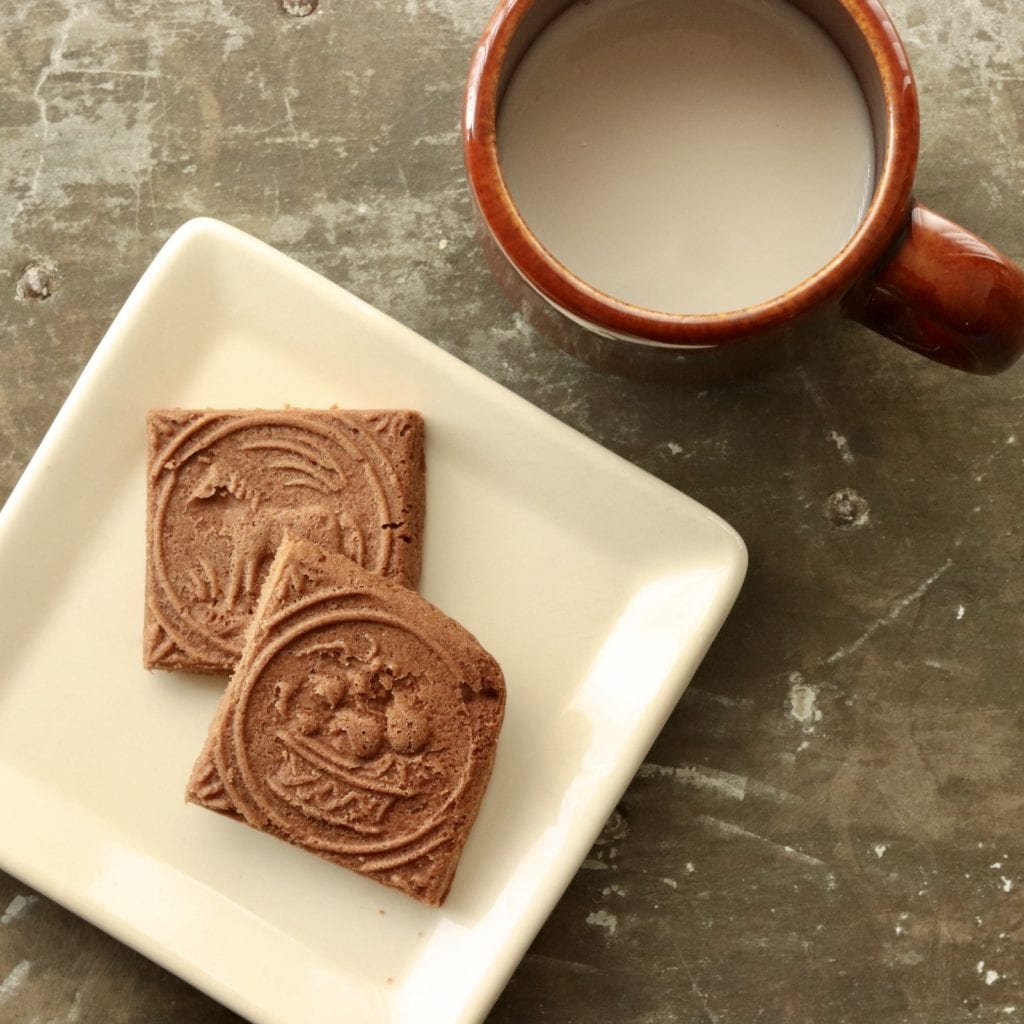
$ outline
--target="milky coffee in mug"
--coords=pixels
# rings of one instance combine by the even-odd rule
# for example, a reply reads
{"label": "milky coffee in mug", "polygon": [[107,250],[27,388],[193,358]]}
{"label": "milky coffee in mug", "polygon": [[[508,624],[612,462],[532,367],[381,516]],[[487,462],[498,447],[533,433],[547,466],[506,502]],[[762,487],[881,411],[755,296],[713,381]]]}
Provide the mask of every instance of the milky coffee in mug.
{"label": "milky coffee in mug", "polygon": [[527,227],[556,259],[593,287],[629,304],[673,313],[706,314],[734,310],[771,300],[816,273],[851,239],[870,200],[874,184],[872,128],[865,99],[850,66],[829,35],[787,0],[579,0],[558,16],[530,46],[509,81],[497,118],[498,150],[504,182]]}

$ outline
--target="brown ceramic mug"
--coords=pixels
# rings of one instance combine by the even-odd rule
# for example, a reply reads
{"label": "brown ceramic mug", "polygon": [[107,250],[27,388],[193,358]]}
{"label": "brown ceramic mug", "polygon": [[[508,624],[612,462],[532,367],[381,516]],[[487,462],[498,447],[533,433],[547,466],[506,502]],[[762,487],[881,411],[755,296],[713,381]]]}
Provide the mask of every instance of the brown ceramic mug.
{"label": "brown ceramic mug", "polygon": [[908,57],[890,19],[876,0],[788,0],[828,34],[852,69],[868,107],[874,148],[874,191],[852,236],[820,269],[773,298],[742,308],[710,313],[661,312],[618,299],[584,280],[552,255],[527,226],[506,185],[498,143],[499,108],[511,78],[527,49],[574,0],[502,0],[482,37],[471,66],[464,105],[463,146],[468,178],[495,271],[524,307],[562,347],[604,370],[645,379],[675,380],[713,376],[786,339],[819,335],[841,318],[853,319],[894,341],[939,362],[974,373],[993,374],[1012,365],[1024,349],[1024,271],[978,237],[916,202],[912,194],[920,140],[918,102]]}

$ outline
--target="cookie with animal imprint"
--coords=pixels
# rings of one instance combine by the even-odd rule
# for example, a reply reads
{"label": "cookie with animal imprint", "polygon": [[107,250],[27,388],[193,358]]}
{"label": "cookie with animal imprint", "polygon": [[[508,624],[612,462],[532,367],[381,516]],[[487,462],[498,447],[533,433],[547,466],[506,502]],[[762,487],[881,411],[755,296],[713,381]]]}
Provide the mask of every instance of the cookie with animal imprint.
{"label": "cookie with animal imprint", "polygon": [[143,661],[146,667],[229,674],[234,668],[267,571],[285,534],[307,540],[328,552],[343,555],[373,573],[415,588],[420,573],[425,497],[424,426],[421,414],[408,410],[285,409],[279,410],[164,409],[148,413],[147,558]]}

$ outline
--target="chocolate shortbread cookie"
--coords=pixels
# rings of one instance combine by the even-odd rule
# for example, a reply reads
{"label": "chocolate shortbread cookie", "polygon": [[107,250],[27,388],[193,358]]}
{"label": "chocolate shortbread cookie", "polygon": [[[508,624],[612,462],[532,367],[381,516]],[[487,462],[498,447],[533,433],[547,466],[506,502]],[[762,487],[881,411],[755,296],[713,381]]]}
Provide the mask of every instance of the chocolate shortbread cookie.
{"label": "chocolate shortbread cookie", "polygon": [[419,577],[425,486],[423,419],[417,411],[280,410],[173,410],[151,411],[147,417],[149,461],[144,666],[230,674],[240,654],[244,634],[265,575],[285,530],[349,557],[368,569],[415,587]]}
{"label": "chocolate shortbread cookie", "polygon": [[445,899],[489,778],[505,704],[504,680],[500,667],[469,632],[414,592],[306,541],[286,536],[269,571],[240,662],[221,701],[187,788],[187,800],[237,819],[437,907]]}

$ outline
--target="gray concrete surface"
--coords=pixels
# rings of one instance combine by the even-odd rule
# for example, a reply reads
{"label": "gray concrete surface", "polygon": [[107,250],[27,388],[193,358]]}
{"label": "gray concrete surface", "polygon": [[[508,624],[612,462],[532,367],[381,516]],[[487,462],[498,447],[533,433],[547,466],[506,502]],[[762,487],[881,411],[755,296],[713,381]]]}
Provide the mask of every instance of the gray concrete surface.
{"label": "gray concrete surface", "polygon": [[[541,407],[724,515],[749,542],[752,570],[734,613],[623,800],[620,809],[491,1012],[490,1024],[530,1021],[667,1024],[1008,1022],[1024,1019],[1024,763],[1021,755],[1024,429],[1024,367],[996,379],[971,379],[937,367],[850,326],[822,339],[796,365],[712,391],[622,383],[574,362],[525,326],[493,281],[475,245],[457,132],[466,64],[493,0],[325,0],[305,19],[284,14],[277,0],[39,0],[0,9],[0,491],[6,497],[120,304],[168,234],[195,213],[221,218],[273,243]],[[915,61],[924,114],[918,197],[1024,260],[1024,7],[1019,0],[893,0],[888,5]],[[234,1015],[11,877],[0,875],[0,1022],[227,1024]],[[863,501],[851,523],[829,499],[849,489]],[[0,817],[0,839],[19,822]]]}

